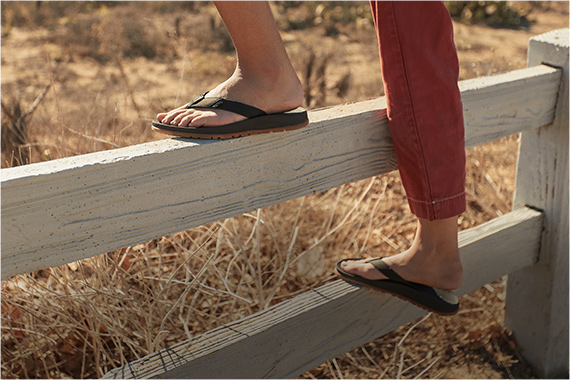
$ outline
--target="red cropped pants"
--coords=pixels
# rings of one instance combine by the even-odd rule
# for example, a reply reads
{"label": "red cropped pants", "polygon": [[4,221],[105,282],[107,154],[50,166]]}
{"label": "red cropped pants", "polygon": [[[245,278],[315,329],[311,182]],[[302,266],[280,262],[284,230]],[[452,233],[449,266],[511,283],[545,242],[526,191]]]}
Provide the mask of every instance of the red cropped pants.
{"label": "red cropped pants", "polygon": [[444,219],[458,215],[465,210],[465,153],[463,112],[459,89],[457,84],[459,69],[457,54],[454,43],[451,18],[443,2],[371,1],[371,6],[378,36],[382,73],[387,101],[389,124],[401,177],[411,210],[417,217],[430,220]]}

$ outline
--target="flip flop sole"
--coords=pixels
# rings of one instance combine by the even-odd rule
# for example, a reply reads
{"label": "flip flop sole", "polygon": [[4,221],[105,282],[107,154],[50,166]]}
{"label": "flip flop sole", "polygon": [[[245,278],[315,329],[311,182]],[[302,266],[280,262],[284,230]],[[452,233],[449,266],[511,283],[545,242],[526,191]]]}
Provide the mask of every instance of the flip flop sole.
{"label": "flip flop sole", "polygon": [[226,139],[273,132],[279,132],[295,130],[307,126],[309,122],[306,110],[299,108],[298,109],[278,114],[269,114],[248,119],[234,123],[215,127],[180,127],[161,123],[157,121],[152,121],[152,129],[162,133],[178,137],[200,139]]}
{"label": "flip flop sole", "polygon": [[[341,261],[336,266],[336,274],[340,279],[362,286],[369,288],[376,291],[380,291],[397,297],[412,304],[428,311],[447,316],[456,314],[459,308],[459,301],[450,303],[445,301],[438,296],[435,289],[421,284],[408,285],[391,280],[371,280],[346,272],[340,267]],[[441,291],[448,293],[454,294],[447,291]],[[358,259],[348,259],[351,260],[360,260]]]}

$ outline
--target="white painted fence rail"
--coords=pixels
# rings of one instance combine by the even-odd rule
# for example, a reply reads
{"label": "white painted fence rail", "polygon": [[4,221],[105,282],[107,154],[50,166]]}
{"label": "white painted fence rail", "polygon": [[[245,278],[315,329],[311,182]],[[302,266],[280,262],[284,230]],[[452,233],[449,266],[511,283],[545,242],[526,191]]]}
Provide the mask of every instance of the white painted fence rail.
{"label": "white painted fence rail", "polygon": [[[382,99],[337,106],[310,112],[311,125],[301,130],[287,133],[260,135],[233,140],[213,141],[171,139],[2,170],[2,281],[16,274],[64,264],[202,225],[302,196],[395,170],[396,163]],[[470,147],[499,137],[549,124],[553,119],[561,75],[561,71],[544,65],[493,76],[461,82],[466,122],[466,146]]]}
{"label": "white painted fence rail", "polygon": [[[331,359],[343,354],[422,316],[427,312],[390,295],[369,290],[338,280],[260,312],[147,356],[110,372],[103,378],[212,378],[216,379],[225,378],[293,378]],[[464,267],[469,269],[466,273],[464,285],[456,292],[461,295],[471,292],[511,271],[530,265],[537,260],[542,222],[542,214],[525,207],[486,224],[460,233],[460,251]],[[521,236],[514,241],[512,236]],[[513,255],[504,255],[505,250]]]}
{"label": "white painted fence rail", "polygon": [[[2,280],[21,273],[71,262],[302,196],[394,170],[396,165],[382,99],[311,111],[309,127],[298,131],[221,141],[164,140],[146,144],[2,170]],[[524,132],[518,172],[516,206],[514,212],[460,234],[461,255],[466,271],[464,284],[458,293],[462,295],[514,271],[516,281],[509,280],[507,323],[512,327],[527,357],[543,377],[568,373],[568,38],[568,29],[531,39],[528,69],[460,82],[465,115],[467,148],[518,132]],[[105,377],[220,378],[293,377],[419,317],[424,312],[400,300],[336,281],[246,318],[224,326],[111,371]],[[541,304],[540,318],[533,317],[535,301]],[[532,286],[527,286],[527,278],[532,278]]]}

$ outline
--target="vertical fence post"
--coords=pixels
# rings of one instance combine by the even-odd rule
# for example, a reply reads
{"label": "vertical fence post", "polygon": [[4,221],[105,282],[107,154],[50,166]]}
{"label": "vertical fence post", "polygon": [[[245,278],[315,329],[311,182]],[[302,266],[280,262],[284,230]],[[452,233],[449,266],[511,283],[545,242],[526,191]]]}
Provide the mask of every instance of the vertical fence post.
{"label": "vertical fence post", "polygon": [[505,324],[514,332],[515,338],[522,349],[522,355],[535,369],[539,378],[567,377],[569,370],[569,277],[569,243],[568,239],[569,179],[568,157],[569,153],[568,62],[569,46],[568,29],[562,29],[530,38],[527,66],[545,64],[562,68],[564,72],[553,124],[531,131],[522,133],[517,168],[516,190],[514,201],[515,208],[527,205],[544,210],[544,228],[538,262],[510,275],[508,279]]}

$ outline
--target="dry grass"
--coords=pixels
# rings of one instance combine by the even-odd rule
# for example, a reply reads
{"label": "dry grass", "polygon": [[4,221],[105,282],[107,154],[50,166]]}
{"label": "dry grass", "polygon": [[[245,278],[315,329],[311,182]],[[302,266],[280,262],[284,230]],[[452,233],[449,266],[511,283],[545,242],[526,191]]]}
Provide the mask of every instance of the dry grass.
{"label": "dry grass", "polygon": [[[2,378],[97,378],[113,368],[157,350],[258,311],[332,279],[332,264],[341,258],[395,253],[409,246],[415,230],[398,174],[391,173],[207,225],[63,266],[20,275],[2,283]],[[233,69],[234,59],[213,8],[207,4],[149,3],[96,6],[91,3],[77,3],[60,18],[59,2],[36,9],[33,3],[3,4],[2,97],[3,167],[130,145],[161,137],[149,133],[148,123],[154,113],[180,103],[224,79]],[[452,318],[430,315],[305,373],[304,378],[397,378],[532,377],[508,331],[501,327],[504,304],[504,278],[462,298],[462,311]],[[360,3],[339,8],[334,4],[302,6],[290,4],[274,6],[288,50],[309,94],[308,106],[321,106],[382,95],[375,35]],[[460,228],[468,228],[510,211],[518,138],[514,136],[468,150],[467,184],[468,210],[460,219]],[[488,60],[462,60],[462,79],[524,66],[524,51],[515,57],[498,56]],[[47,85],[49,89],[41,102],[17,125],[24,140],[4,138],[4,130],[16,130],[15,109],[29,110]],[[136,49],[124,32],[136,30],[147,21],[153,28]],[[458,35],[460,58],[472,50],[470,36],[461,28]],[[126,17],[132,19],[119,30],[108,28]],[[95,46],[85,45],[85,36],[98,36]],[[165,46],[173,50],[166,55],[155,53]],[[75,30],[77,43],[63,32]],[[490,36],[501,31],[487,30]],[[116,45],[111,35],[119,35]]]}

